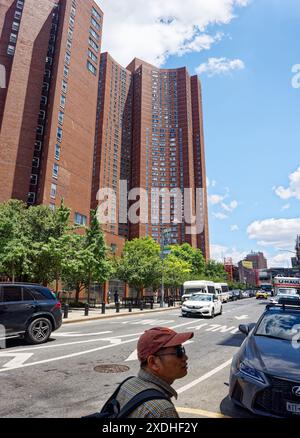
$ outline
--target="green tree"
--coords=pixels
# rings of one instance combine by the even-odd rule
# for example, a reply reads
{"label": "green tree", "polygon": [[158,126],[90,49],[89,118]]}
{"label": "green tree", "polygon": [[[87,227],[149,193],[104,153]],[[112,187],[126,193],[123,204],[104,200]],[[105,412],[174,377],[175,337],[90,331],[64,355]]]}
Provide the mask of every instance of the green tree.
{"label": "green tree", "polygon": [[105,282],[109,277],[112,273],[112,262],[108,259],[107,254],[107,249],[103,233],[100,227],[96,212],[95,210],[91,210],[91,220],[89,228],[86,229],[86,235],[85,242],[86,246],[85,257],[88,262],[86,266],[87,272],[87,283],[88,303],[90,299],[90,287],[91,281],[95,281],[101,284]]}
{"label": "green tree", "polygon": [[191,270],[191,265],[189,262],[182,260],[171,253],[165,258],[163,265],[163,275],[164,285],[172,289],[180,287],[182,284],[190,278]]}
{"label": "green tree", "polygon": [[134,240],[126,242],[121,258],[117,261],[116,272],[118,278],[123,281],[128,283],[131,286],[137,289],[139,299],[143,299],[143,289],[159,283],[161,278],[162,270],[160,255],[160,247],[152,238],[148,237],[146,238],[134,239]]}
{"label": "green tree", "polygon": [[21,277],[27,274],[30,266],[28,258],[30,241],[24,234],[24,223],[26,216],[26,205],[20,201],[16,200],[11,200],[7,202],[0,204],[0,272],[6,275],[14,281],[15,281],[16,277]]}
{"label": "green tree", "polygon": [[190,265],[190,279],[199,279],[199,277],[203,276],[205,271],[205,260],[202,253],[200,249],[195,249],[189,243],[185,243],[181,245],[176,245],[170,246],[171,254],[175,256],[179,259],[186,262]]}
{"label": "green tree", "polygon": [[206,263],[205,270],[205,277],[210,280],[212,281],[219,282],[226,281],[227,279],[227,274],[222,263],[217,262],[214,260],[210,260]]}

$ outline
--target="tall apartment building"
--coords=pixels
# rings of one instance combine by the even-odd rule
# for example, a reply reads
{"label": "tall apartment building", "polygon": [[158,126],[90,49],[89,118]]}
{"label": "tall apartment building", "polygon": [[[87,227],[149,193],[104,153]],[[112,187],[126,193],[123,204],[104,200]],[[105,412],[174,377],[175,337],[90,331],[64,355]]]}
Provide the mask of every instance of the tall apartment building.
{"label": "tall apartment building", "polygon": [[103,13],[93,0],[0,0],[0,26],[1,30],[0,49],[0,64],[5,66],[6,74],[6,89],[0,89],[0,174],[0,203],[14,197],[20,199],[31,205],[44,203],[54,208],[64,199],[66,205],[71,207],[75,223],[86,224],[89,218],[98,84],[102,31]]}
{"label": "tall apartment building", "polygon": [[[135,223],[129,221],[127,229],[120,223],[107,225],[105,229],[116,234],[121,234],[130,238],[152,236],[156,241],[174,244],[188,242],[193,246],[201,248],[207,260],[209,255],[205,162],[202,113],[201,86],[197,76],[191,78],[185,68],[167,70],[158,68],[136,58],[125,69],[120,66],[107,54],[102,54],[101,65],[97,130],[95,179],[94,188],[109,187],[117,191],[117,205],[120,198],[117,183],[119,179],[127,180],[129,189],[141,189],[147,194],[148,220]],[[184,194],[184,189],[191,189],[191,213],[196,213],[196,201],[201,202],[204,226],[199,234],[191,234],[187,233],[188,222],[175,223],[177,209],[175,195],[177,188]],[[162,198],[158,199],[152,190],[169,192],[175,196],[170,196],[170,205]],[[199,200],[196,196],[196,188],[202,188],[204,196]],[[179,211],[183,214],[183,206],[179,200]],[[170,230],[167,236],[163,235],[165,229]],[[114,215],[114,207],[109,211]],[[92,197],[95,199],[95,189]]]}

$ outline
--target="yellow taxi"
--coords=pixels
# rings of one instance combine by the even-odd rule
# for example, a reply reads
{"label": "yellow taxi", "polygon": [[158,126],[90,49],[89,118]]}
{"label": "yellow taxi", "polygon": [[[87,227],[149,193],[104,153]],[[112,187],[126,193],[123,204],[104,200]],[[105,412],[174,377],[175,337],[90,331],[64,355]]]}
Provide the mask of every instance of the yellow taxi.
{"label": "yellow taxi", "polygon": [[268,293],[266,291],[260,290],[261,291],[257,291],[256,295],[256,299],[268,299]]}

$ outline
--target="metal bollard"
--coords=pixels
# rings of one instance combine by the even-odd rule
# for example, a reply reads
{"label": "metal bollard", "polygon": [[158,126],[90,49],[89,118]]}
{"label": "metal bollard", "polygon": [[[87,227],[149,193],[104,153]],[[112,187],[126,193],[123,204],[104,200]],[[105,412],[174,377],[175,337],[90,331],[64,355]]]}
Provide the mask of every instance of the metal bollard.
{"label": "metal bollard", "polygon": [[129,312],[132,312],[132,302],[129,302],[128,307]]}
{"label": "metal bollard", "polygon": [[64,306],[64,313],[63,318],[67,319],[68,318],[69,306],[70,305],[66,304]]}
{"label": "metal bollard", "polygon": [[150,307],[150,309],[153,309],[154,304],[153,300],[151,300]]}
{"label": "metal bollard", "polygon": [[89,304],[87,303],[86,302],[85,307],[84,316],[88,316],[89,314]]}
{"label": "metal bollard", "polygon": [[116,306],[116,313],[119,313],[120,311],[120,304],[118,301],[115,306]]}
{"label": "metal bollard", "polygon": [[102,314],[105,314],[105,306],[106,306],[105,302],[102,302]]}
{"label": "metal bollard", "polygon": [[144,303],[142,300],[140,303],[140,310],[144,310]]}

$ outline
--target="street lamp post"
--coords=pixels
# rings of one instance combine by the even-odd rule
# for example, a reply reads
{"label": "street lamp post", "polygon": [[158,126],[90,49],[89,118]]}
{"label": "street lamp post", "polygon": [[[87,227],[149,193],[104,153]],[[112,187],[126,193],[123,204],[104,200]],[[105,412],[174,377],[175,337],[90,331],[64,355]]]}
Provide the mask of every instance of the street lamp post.
{"label": "street lamp post", "polygon": [[161,251],[162,265],[162,269],[161,288],[161,292],[160,307],[164,307],[164,260],[165,254],[164,250],[165,244],[165,235],[166,235],[171,232],[171,229],[163,229],[162,227],[161,232]]}

